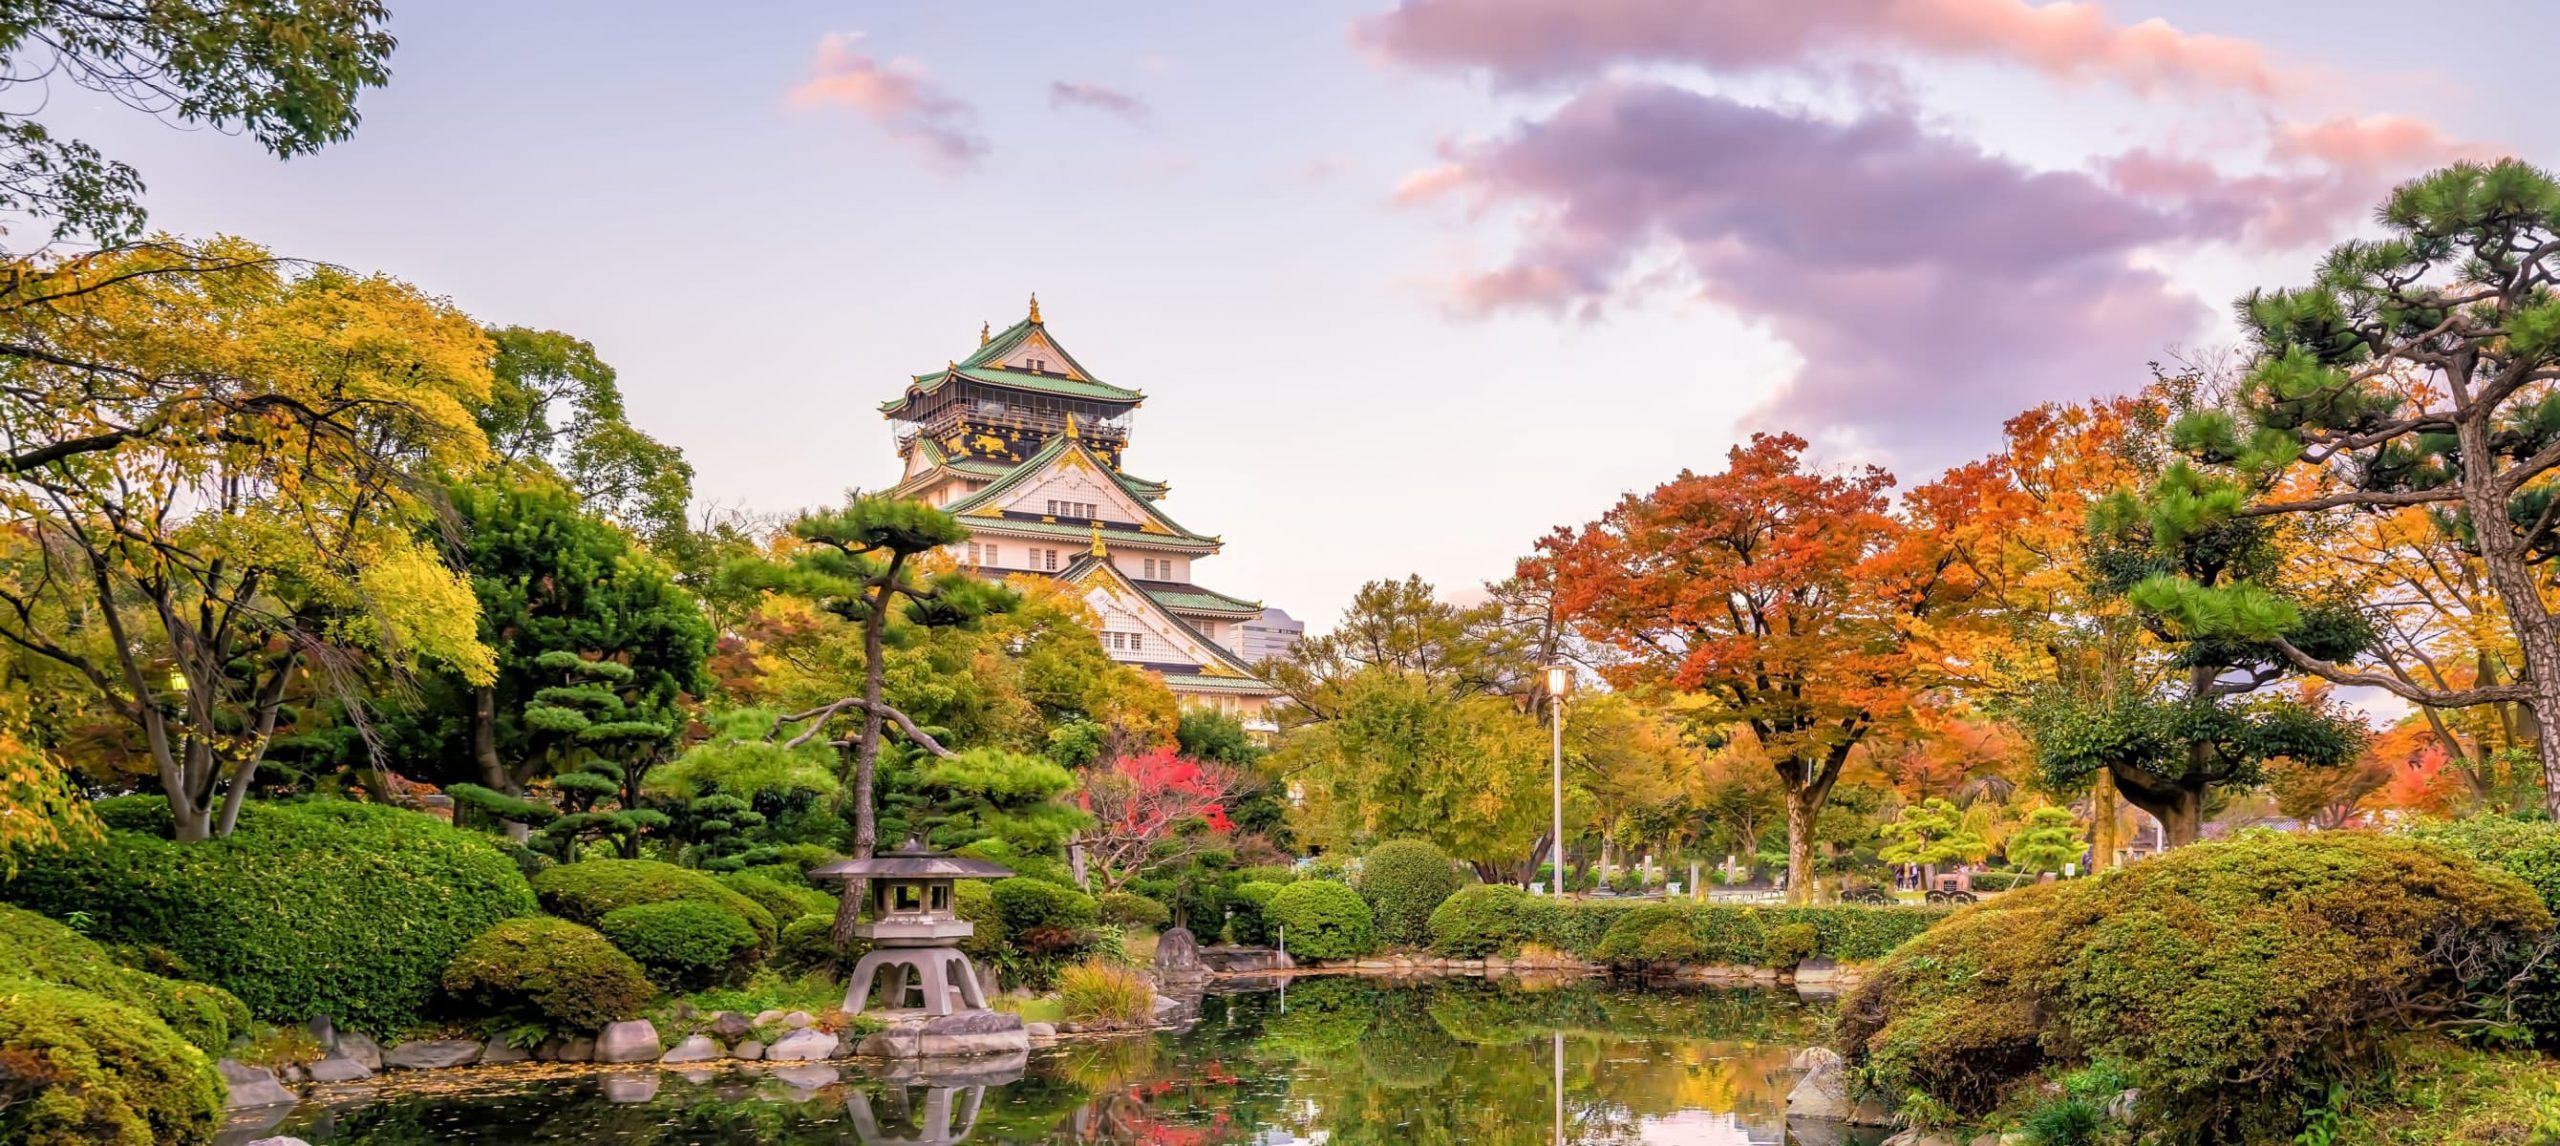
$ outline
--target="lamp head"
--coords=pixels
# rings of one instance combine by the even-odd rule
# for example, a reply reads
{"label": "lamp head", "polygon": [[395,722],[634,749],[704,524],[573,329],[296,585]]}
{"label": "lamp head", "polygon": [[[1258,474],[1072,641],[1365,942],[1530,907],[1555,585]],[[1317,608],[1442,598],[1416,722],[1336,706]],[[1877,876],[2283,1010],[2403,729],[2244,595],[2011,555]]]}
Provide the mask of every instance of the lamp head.
{"label": "lamp head", "polygon": [[1562,696],[1568,691],[1571,684],[1571,671],[1569,666],[1558,664],[1547,667],[1547,690],[1551,696]]}

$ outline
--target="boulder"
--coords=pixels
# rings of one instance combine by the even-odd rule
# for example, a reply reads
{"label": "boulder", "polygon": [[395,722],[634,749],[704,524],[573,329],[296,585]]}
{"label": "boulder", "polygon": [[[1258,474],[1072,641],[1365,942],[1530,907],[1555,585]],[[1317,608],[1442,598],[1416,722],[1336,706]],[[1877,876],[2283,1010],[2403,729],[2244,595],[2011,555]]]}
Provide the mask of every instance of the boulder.
{"label": "boulder", "polygon": [[533,1056],[529,1051],[515,1046],[501,1038],[490,1038],[483,1046],[478,1062],[483,1065],[494,1065],[529,1061]]}
{"label": "boulder", "polygon": [[1036,1042],[1055,1040],[1058,1034],[1057,1028],[1053,1024],[1037,1022],[1023,1024],[1026,1037]]}
{"label": "boulder", "polygon": [[732,1051],[732,1056],[740,1060],[753,1061],[761,1060],[765,1054],[764,1044],[754,1039],[747,1039],[737,1044]]}
{"label": "boulder", "polygon": [[661,1082],[656,1071],[642,1072],[616,1072],[605,1075],[599,1081],[599,1091],[606,1101],[618,1104],[637,1104],[649,1102],[656,1097]]}
{"label": "boulder", "polygon": [[328,1044],[334,1054],[343,1056],[361,1064],[373,1073],[384,1069],[385,1061],[383,1049],[371,1038],[359,1032],[340,1030],[336,1034],[334,1041]]}
{"label": "boulder", "polygon": [[662,1064],[676,1064],[712,1061],[724,1057],[720,1045],[709,1036],[696,1035],[687,1038],[663,1054],[659,1060]]}
{"label": "boulder", "polygon": [[480,1042],[472,1040],[422,1040],[399,1044],[384,1057],[386,1069],[440,1069],[467,1066],[479,1060],[483,1048]]}
{"label": "boulder", "polygon": [[1811,1060],[1820,1065],[1807,1071],[1787,1096],[1786,1111],[1790,1122],[1801,1120],[1875,1126],[1890,1124],[1890,1117],[1873,1099],[1861,1099],[1854,1094],[1850,1073],[1838,1064],[1835,1056],[1833,1061]]}
{"label": "boulder", "polygon": [[721,1011],[714,1014],[708,1029],[709,1034],[724,1043],[735,1043],[751,1033],[752,1024],[747,1017],[732,1011]]}
{"label": "boulder", "polygon": [[797,1029],[774,1042],[765,1049],[764,1057],[770,1061],[816,1061],[834,1057],[838,1049],[838,1038],[831,1033],[810,1029]]}
{"label": "boulder", "polygon": [[767,1009],[756,1014],[750,1021],[752,1026],[763,1027],[780,1022],[786,1013],[778,1009]]}
{"label": "boulder", "polygon": [[1203,963],[1197,939],[1186,927],[1172,927],[1161,934],[1153,958],[1153,966],[1158,982],[1195,981],[1205,976],[1208,971]]}
{"label": "boulder", "polygon": [[664,1050],[653,1024],[645,1019],[609,1023],[597,1036],[592,1061],[603,1063],[655,1062]]}
{"label": "boulder", "polygon": [[228,1085],[227,1107],[234,1109],[271,1106],[297,1102],[299,1097],[282,1085],[271,1070],[224,1058],[216,1065]]}
{"label": "boulder", "polygon": [[253,1140],[246,1143],[245,1146],[312,1146],[306,1141],[297,1137],[283,1136],[276,1136]]}
{"label": "boulder", "polygon": [[1879,1146],[1960,1146],[1953,1139],[1937,1133],[1912,1128],[1903,1130],[1884,1140]]}
{"label": "boulder", "polygon": [[780,1022],[786,1029],[795,1030],[807,1029],[815,1025],[815,1018],[806,1011],[794,1010],[780,1017]]}
{"label": "boulder", "polygon": [[927,1019],[920,1027],[917,1054],[924,1058],[965,1057],[1021,1051],[1028,1047],[1028,1038],[1024,1024],[1018,1015],[990,1010],[971,1010]]}
{"label": "boulder", "polygon": [[1790,1069],[1801,1072],[1813,1072],[1840,1069],[1844,1064],[1843,1059],[1837,1052],[1821,1045],[1802,1049],[1795,1053],[1790,1062]]}
{"label": "boulder", "polygon": [[342,1055],[333,1055],[313,1064],[307,1069],[312,1081],[326,1083],[338,1083],[359,1081],[373,1077],[375,1071],[356,1059]]}
{"label": "boulder", "polygon": [[801,1066],[776,1069],[769,1074],[797,1092],[794,1097],[802,1101],[817,1091],[833,1084],[839,1080],[837,1069],[830,1066]]}

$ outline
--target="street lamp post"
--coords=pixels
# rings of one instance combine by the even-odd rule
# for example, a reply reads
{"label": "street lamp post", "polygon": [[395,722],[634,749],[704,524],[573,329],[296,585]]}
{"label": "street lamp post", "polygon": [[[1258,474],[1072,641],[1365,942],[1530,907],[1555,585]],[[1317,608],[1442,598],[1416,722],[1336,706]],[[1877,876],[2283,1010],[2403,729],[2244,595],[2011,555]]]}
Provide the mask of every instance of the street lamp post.
{"label": "street lamp post", "polygon": [[1566,876],[1566,864],[1563,838],[1562,795],[1562,730],[1564,695],[1571,681],[1570,666],[1556,663],[1546,670],[1551,713],[1552,739],[1552,791],[1551,854],[1552,866],[1550,894],[1559,897],[1563,894]]}

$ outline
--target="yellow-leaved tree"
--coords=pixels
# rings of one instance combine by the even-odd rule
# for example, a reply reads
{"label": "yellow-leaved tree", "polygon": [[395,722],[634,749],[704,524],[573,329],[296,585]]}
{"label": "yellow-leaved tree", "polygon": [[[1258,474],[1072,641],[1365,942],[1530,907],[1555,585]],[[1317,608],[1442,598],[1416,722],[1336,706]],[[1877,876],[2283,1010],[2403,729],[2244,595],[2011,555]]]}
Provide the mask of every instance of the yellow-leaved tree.
{"label": "yellow-leaved tree", "polygon": [[16,658],[71,678],[85,701],[127,728],[170,801],[176,838],[197,841],[229,833],[291,695],[352,687],[359,674],[434,660],[477,682],[495,669],[476,633],[477,606],[468,583],[420,537],[430,511],[427,477],[481,466],[488,448],[471,411],[489,395],[491,346],[478,324],[398,280],[288,262],[241,240],[160,242],[88,255],[14,262],[0,272],[0,510],[9,520],[0,555],[0,640]]}

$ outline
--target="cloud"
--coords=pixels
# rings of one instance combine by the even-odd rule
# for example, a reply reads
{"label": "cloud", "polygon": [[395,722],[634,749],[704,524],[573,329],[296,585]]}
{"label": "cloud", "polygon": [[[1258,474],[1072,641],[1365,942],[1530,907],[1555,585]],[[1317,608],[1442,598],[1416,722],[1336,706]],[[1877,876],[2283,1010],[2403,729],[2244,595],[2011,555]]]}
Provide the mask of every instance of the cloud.
{"label": "cloud", "polygon": [[1520,308],[1586,316],[1609,306],[1651,255],[1668,248],[1702,295],[1761,323],[1802,355],[1804,367],[1764,415],[1816,435],[1859,429],[1885,450],[1923,454],[2043,399],[2127,388],[2142,381],[2144,363],[2205,329],[2210,310],[2135,257],[2153,244],[2238,235],[2247,219],[2175,210],[2126,193],[2095,174],[2035,170],[1926,129],[1904,112],[1880,112],[1841,122],[1802,117],[1654,82],[1609,82],[1583,90],[1551,114],[1493,139],[1451,147],[1448,163],[1407,182],[1408,198],[1452,198],[1525,215],[1524,241],[1509,262],[1463,281],[1458,305],[1477,314]]}
{"label": "cloud", "polygon": [[861,50],[863,33],[831,33],[821,42],[812,75],[789,92],[787,102],[796,108],[835,107],[852,110],[873,122],[893,138],[922,148],[937,165],[954,171],[975,168],[991,151],[991,144],[977,131],[975,106],[945,92],[916,61],[901,59],[882,62]]}
{"label": "cloud", "polygon": [[1620,64],[1691,64],[1722,72],[1801,71],[1827,61],[1885,54],[2011,62],[2064,82],[2111,82],[2147,93],[2171,87],[2203,86],[2272,97],[2300,82],[2248,40],[2186,32],[2156,18],[2128,25],[2112,22],[2100,4],[2084,2],[2030,3],[2024,0],[1403,0],[1391,11],[1363,20],[1354,30],[1358,40],[1391,59],[1420,66],[1482,69],[1503,87],[1541,86],[1596,75]]}
{"label": "cloud", "polygon": [[1049,101],[1052,108],[1082,107],[1101,111],[1121,118],[1133,124],[1145,125],[1151,116],[1150,108],[1137,97],[1106,86],[1060,80],[1052,82],[1049,89]]}

